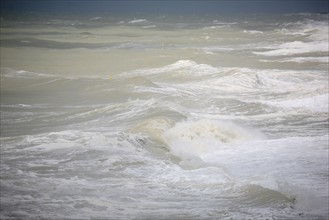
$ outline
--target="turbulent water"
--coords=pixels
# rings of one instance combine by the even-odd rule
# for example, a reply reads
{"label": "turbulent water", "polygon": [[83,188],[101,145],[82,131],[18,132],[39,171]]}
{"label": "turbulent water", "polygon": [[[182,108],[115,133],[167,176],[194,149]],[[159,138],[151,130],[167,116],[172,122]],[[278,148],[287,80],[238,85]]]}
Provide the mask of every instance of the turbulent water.
{"label": "turbulent water", "polygon": [[189,17],[151,16],[126,17],[27,14],[2,16],[1,24],[1,219],[253,219],[328,219],[328,14],[245,15]]}

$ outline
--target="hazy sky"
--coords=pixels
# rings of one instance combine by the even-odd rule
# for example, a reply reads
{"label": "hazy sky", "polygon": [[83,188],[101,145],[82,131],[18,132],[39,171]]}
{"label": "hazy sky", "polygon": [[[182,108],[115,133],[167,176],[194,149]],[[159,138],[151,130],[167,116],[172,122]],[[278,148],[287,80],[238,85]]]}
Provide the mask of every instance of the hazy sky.
{"label": "hazy sky", "polygon": [[179,14],[202,13],[206,14],[223,13],[283,13],[306,12],[328,12],[328,4],[329,0],[203,0],[149,0],[148,1],[142,0],[57,0],[1,0],[1,11],[47,12],[54,12],[91,13],[95,14],[100,13],[130,13],[165,14],[170,13]]}

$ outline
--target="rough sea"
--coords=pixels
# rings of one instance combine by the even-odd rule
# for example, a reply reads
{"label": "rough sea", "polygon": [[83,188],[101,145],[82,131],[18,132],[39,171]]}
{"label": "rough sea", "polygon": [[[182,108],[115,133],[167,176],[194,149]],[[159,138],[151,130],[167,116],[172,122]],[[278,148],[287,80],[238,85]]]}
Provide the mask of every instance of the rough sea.
{"label": "rough sea", "polygon": [[176,219],[238,219],[275,220],[279,219],[328,220],[328,144],[328,14],[264,14],[201,16],[172,16],[166,15],[144,16],[98,16],[31,13],[1,16],[1,140],[0,219]]}

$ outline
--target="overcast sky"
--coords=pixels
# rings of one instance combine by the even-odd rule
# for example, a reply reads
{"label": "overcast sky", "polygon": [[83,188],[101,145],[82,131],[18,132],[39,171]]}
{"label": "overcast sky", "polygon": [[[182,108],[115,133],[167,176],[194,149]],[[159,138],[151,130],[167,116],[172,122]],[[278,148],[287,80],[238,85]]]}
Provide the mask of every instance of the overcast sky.
{"label": "overcast sky", "polygon": [[149,0],[148,1],[142,0],[85,0],[1,0],[1,11],[39,12],[61,12],[84,13],[84,14],[91,13],[95,14],[100,13],[127,13],[166,14],[170,13],[179,14],[201,13],[205,14],[224,13],[287,13],[310,12],[328,12],[328,4],[329,0],[203,0]]}

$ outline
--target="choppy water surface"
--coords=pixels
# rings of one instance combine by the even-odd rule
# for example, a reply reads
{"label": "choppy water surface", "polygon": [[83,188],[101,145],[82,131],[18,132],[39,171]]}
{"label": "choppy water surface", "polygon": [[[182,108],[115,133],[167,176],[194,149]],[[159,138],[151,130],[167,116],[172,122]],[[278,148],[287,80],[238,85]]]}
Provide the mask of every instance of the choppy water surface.
{"label": "choppy water surface", "polygon": [[19,17],[3,16],[1,23],[1,219],[21,218],[70,219],[310,219],[328,219],[328,15],[306,14],[194,17],[98,17],[31,14]]}

